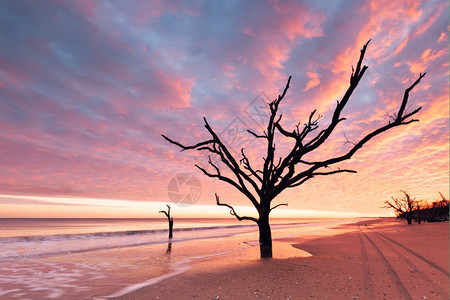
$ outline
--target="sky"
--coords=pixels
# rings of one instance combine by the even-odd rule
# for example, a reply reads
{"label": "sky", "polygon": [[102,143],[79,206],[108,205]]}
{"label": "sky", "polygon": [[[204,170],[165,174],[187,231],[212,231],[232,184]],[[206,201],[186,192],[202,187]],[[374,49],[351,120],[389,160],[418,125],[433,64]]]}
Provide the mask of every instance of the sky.
{"label": "sky", "polygon": [[[433,201],[439,199],[439,191],[449,197],[449,2],[444,0],[228,1],[86,1],[44,1],[4,0],[0,5],[0,217],[157,217],[166,204],[172,204],[173,215],[183,217],[227,217],[229,209],[215,206],[214,192],[224,202],[234,205],[239,214],[255,214],[250,202],[230,185],[204,176],[194,165],[204,165],[209,157],[203,152],[183,151],[163,139],[161,133],[189,145],[210,138],[203,124],[203,116],[238,157],[241,146],[256,165],[262,161],[262,145],[246,133],[247,128],[262,133],[268,113],[267,104],[282,92],[288,77],[292,76],[290,87],[280,107],[283,127],[292,129],[303,124],[314,109],[324,117],[319,121],[319,130],[326,127],[338,100],[342,98],[363,45],[371,38],[364,62],[369,68],[342,114],[347,120],[341,123],[326,143],[313,154],[316,158],[326,159],[346,152],[352,144],[369,132],[387,123],[401,103],[403,92],[424,72],[428,73],[411,93],[407,111],[423,107],[415,117],[421,121],[392,129],[373,139],[339,167],[356,169],[359,173],[317,177],[296,188],[285,191],[273,201],[290,205],[273,211],[273,217],[388,216],[394,212],[381,208],[383,202],[406,191],[418,199]],[[289,141],[280,140],[277,154],[290,147]]]}

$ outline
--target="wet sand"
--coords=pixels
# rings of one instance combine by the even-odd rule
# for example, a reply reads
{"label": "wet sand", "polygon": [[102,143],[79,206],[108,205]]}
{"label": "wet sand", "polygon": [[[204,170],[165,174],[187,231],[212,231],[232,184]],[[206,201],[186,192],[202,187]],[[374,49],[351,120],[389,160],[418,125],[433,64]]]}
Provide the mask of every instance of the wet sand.
{"label": "wet sand", "polygon": [[[298,299],[449,299],[449,223],[428,223],[407,225],[405,221],[388,218],[365,221],[338,227],[334,231],[335,235],[316,238],[306,237],[294,237],[281,240],[285,246],[280,251],[291,256],[296,253],[286,245],[291,244],[302,251],[295,257],[264,260],[222,256],[216,258],[210,257],[199,260],[185,272],[141,288],[114,299]],[[275,257],[278,248],[274,247]]]}

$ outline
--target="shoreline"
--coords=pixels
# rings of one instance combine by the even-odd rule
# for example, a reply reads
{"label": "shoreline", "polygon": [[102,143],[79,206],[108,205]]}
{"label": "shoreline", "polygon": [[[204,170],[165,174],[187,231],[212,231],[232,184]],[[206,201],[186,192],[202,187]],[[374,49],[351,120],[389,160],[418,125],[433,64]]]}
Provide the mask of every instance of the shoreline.
{"label": "shoreline", "polygon": [[[312,255],[265,260],[226,256],[200,259],[188,269],[120,296],[107,298],[124,300],[139,299],[233,299],[242,298],[299,299],[321,298],[338,299],[426,299],[448,299],[449,293],[448,223],[428,223],[408,225],[404,221],[393,218],[380,218],[360,221],[356,223],[337,226],[332,229],[334,235],[299,237],[274,239],[274,243],[285,243]],[[118,295],[111,291],[111,296]]]}
{"label": "shoreline", "polygon": [[[177,232],[174,239],[168,239],[166,231],[151,231],[135,234],[134,229],[141,229],[150,225],[132,221],[114,221],[74,222],[41,220],[22,224],[15,221],[1,229],[13,238],[0,238],[3,247],[0,252],[1,272],[0,297],[40,299],[47,299],[57,297],[67,299],[104,299],[108,296],[119,296],[131,293],[137,289],[161,283],[173,277],[180,277],[184,271],[198,270],[203,266],[213,270],[226,269],[234,264],[245,265],[250,262],[259,260],[258,232],[256,226],[236,226],[236,222],[230,222],[210,224],[208,222],[200,224],[207,229],[188,229]],[[272,226],[273,236],[280,239],[274,241],[275,256],[308,255],[282,240],[298,236],[307,236],[330,233],[330,227],[354,221],[356,219],[309,219],[307,220],[286,220]],[[153,227],[167,227],[167,222],[163,222]],[[194,222],[190,222],[186,227],[199,226]],[[42,236],[41,231],[52,234]],[[15,229],[10,232],[9,227]]]}

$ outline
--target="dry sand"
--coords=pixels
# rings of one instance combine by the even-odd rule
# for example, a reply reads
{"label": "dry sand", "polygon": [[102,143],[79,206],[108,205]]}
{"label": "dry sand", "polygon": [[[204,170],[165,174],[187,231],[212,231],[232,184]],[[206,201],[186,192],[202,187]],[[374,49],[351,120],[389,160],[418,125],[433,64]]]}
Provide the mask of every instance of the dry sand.
{"label": "dry sand", "polygon": [[407,225],[405,221],[388,218],[361,222],[335,228],[338,235],[322,237],[315,239],[293,238],[288,241],[296,247],[312,254],[313,256],[263,260],[251,260],[239,258],[224,260],[206,259],[196,264],[186,272],[143,288],[118,298],[123,300],[130,299],[320,299],[449,299],[449,223],[430,223]]}

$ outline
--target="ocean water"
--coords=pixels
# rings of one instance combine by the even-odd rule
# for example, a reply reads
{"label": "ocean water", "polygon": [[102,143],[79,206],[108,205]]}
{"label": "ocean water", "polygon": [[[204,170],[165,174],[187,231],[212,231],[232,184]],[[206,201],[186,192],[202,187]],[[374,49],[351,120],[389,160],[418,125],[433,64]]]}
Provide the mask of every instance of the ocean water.
{"label": "ocean water", "polygon": [[[252,222],[243,223],[233,219],[174,219],[174,239],[168,240],[167,219],[0,219],[0,299],[104,299],[110,296],[119,296],[143,286],[150,285],[185,271],[198,261],[224,259],[258,259],[258,227]],[[272,220],[272,235],[274,239],[290,238],[303,235],[308,236],[319,234],[334,226],[355,221],[339,219],[332,220],[316,219],[301,220],[289,219]]]}

